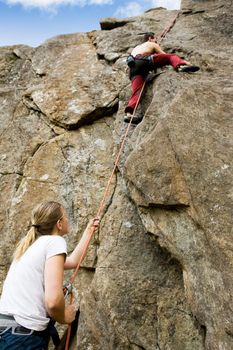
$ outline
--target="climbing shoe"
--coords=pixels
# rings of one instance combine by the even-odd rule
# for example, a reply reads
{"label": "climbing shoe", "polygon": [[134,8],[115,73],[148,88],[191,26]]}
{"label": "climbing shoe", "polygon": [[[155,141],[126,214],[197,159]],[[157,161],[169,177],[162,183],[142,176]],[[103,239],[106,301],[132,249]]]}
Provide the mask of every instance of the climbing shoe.
{"label": "climbing shoe", "polygon": [[138,115],[136,115],[132,118],[132,117],[132,114],[131,116],[128,112],[127,114],[124,118],[124,122],[129,123],[131,119],[131,118],[133,119],[132,120],[131,123],[136,125],[140,123],[142,121],[143,117],[144,116]]}
{"label": "climbing shoe", "polygon": [[177,69],[178,72],[183,72],[192,73],[197,71],[201,68],[200,67],[193,65],[180,65]]}

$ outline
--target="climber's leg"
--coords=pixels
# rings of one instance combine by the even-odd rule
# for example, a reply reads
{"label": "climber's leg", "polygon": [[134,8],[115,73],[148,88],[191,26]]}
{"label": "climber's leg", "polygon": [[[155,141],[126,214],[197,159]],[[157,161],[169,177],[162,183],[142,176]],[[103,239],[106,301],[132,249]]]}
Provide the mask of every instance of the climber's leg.
{"label": "climber's leg", "polygon": [[[200,67],[191,65],[191,63],[187,61],[182,59],[178,56],[175,54],[154,54],[153,57],[155,68],[160,68],[166,65],[171,65],[175,70],[185,72],[194,72],[198,70],[200,69],[198,68]],[[182,66],[187,68],[183,68],[180,70],[178,68]]]}
{"label": "climber's leg", "polygon": [[127,106],[125,109],[125,113],[127,113],[132,114],[137,103],[139,98],[142,87],[144,83],[145,79],[144,77],[140,75],[135,75],[131,81],[132,93],[132,94],[129,101]]}

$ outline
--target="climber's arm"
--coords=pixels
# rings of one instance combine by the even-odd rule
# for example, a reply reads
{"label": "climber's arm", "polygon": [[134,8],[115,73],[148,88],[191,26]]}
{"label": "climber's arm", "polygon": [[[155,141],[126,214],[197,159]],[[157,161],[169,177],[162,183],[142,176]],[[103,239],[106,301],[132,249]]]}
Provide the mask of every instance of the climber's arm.
{"label": "climber's arm", "polygon": [[157,43],[153,43],[152,42],[153,46],[154,53],[165,54],[165,53]]}

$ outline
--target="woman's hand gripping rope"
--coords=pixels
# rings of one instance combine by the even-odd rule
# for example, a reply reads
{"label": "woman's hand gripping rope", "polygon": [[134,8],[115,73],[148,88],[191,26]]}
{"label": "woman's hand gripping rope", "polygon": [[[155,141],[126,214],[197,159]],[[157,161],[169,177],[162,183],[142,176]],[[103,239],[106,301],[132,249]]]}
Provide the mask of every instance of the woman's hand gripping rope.
{"label": "woman's hand gripping rope", "polygon": [[[85,256],[91,239],[94,233],[95,233],[99,226],[100,221],[100,217],[96,215],[96,217],[91,219],[88,224],[86,229],[85,232],[87,232],[89,237],[85,243],[86,243],[83,248],[83,251],[77,266],[72,276],[71,275],[70,283],[69,283],[65,286],[63,290],[64,294],[65,297],[69,295],[70,295],[70,305],[68,306],[73,306],[73,300],[72,285],[79,269],[80,265],[83,260]],[[79,310],[77,310],[75,319],[73,320],[72,324],[70,323],[68,327],[67,333],[64,338],[63,337],[61,344],[65,339],[65,350],[68,350],[69,348],[70,341],[73,337],[77,330],[78,324],[79,314]],[[62,343],[60,349],[64,349]]]}

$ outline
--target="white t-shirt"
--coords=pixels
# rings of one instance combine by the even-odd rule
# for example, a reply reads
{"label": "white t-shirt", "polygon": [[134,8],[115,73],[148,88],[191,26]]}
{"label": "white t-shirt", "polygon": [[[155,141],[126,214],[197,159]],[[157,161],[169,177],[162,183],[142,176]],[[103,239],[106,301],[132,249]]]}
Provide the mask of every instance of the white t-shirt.
{"label": "white t-shirt", "polygon": [[45,235],[39,237],[26,251],[20,259],[12,262],[10,268],[3,286],[3,290],[0,302],[0,313],[4,314],[13,315],[16,321],[21,325],[27,328],[39,331],[45,330],[49,321],[49,318],[45,308],[44,291],[44,273],[45,263],[47,259],[58,254],[67,254],[66,240],[63,237],[55,235]]}

